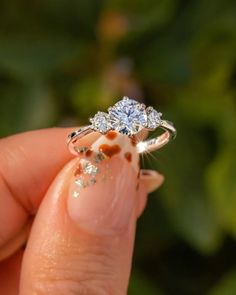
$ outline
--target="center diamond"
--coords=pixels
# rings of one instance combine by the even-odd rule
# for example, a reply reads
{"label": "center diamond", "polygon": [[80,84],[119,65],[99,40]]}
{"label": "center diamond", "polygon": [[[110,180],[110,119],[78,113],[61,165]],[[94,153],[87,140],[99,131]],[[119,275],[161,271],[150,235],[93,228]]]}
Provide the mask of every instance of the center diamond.
{"label": "center diamond", "polygon": [[145,110],[145,106],[131,99],[125,97],[120,101],[116,103],[113,107],[109,109],[109,114],[112,127],[121,133],[128,135],[133,135],[139,132],[142,128],[147,126],[147,115]]}

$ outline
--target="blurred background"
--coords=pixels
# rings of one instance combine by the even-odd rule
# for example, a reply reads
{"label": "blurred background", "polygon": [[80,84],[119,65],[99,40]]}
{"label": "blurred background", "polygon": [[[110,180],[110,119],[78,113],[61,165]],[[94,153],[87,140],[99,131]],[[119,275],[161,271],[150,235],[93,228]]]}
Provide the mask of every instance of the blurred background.
{"label": "blurred background", "polygon": [[154,106],[176,125],[178,136],[174,142],[162,150],[144,157],[143,166],[158,170],[165,175],[166,180],[162,188],[150,196],[146,211],[139,220],[131,282],[129,290],[129,295],[173,295],[236,295],[236,289],[236,5],[236,0],[139,0],[135,1],[51,0],[0,0],[0,136],[5,136],[31,129],[54,126],[71,126],[88,123],[88,117],[98,110],[104,110],[124,95]]}

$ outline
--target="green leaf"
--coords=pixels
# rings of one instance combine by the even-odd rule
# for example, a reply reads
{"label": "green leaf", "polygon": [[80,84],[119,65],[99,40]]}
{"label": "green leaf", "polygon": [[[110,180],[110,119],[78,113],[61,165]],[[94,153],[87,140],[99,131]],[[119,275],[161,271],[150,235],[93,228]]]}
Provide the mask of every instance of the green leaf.
{"label": "green leaf", "polygon": [[142,295],[146,294],[151,295],[159,295],[163,294],[159,289],[158,287],[142,274],[141,273],[136,271],[132,273],[130,282],[129,286],[128,295]]}
{"label": "green leaf", "polygon": [[[217,251],[221,245],[222,241],[222,231],[214,212],[208,199],[207,192],[204,181],[204,175],[209,163],[207,142],[200,133],[190,127],[190,122],[183,125],[177,125],[177,130],[180,130],[175,141],[162,151],[156,153],[156,160],[150,158],[151,163],[150,168],[154,168],[162,172],[165,176],[165,181],[160,191],[156,192],[158,198],[160,198],[166,211],[166,215],[170,220],[175,232],[195,249],[206,254],[211,254]],[[189,127],[193,131],[189,133]]]}
{"label": "green leaf", "polygon": [[60,36],[39,33],[38,35],[28,34],[15,34],[6,36],[4,35],[0,35],[0,66],[8,73],[12,76],[17,77],[30,79],[33,77],[37,78],[42,76],[44,77],[49,77],[52,71],[69,63],[74,59],[78,57],[82,58],[82,46],[68,37],[64,36]]}
{"label": "green leaf", "polygon": [[219,221],[224,228],[236,238],[236,183],[235,178],[236,156],[235,149],[236,151],[236,145],[232,141],[230,146],[224,148],[209,168],[206,180],[208,184],[209,194],[212,206],[215,210]]}
{"label": "green leaf", "polygon": [[98,110],[102,111],[106,111],[107,107],[112,104],[113,96],[108,89],[104,89],[101,78],[96,77],[87,77],[87,78],[80,80],[75,86],[72,92],[72,102],[74,107],[79,115],[80,119],[88,120],[88,119],[92,114],[97,112]]}
{"label": "green leaf", "polygon": [[223,277],[216,285],[208,294],[209,295],[235,295],[236,293],[236,270],[234,270],[224,275]]}
{"label": "green leaf", "polygon": [[3,136],[31,129],[40,128],[45,127],[54,122],[56,113],[57,112],[56,105],[53,104],[53,101],[47,86],[43,83],[32,81],[31,80],[28,84],[12,83],[7,86],[1,87],[0,96],[1,94],[0,107],[0,135]]}

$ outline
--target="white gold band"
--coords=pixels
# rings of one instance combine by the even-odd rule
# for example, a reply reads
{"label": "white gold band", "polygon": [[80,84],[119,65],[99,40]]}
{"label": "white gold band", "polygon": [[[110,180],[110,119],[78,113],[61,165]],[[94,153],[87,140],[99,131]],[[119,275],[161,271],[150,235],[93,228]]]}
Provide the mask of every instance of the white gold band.
{"label": "white gold band", "polygon": [[[154,138],[153,138],[138,142],[136,146],[137,148],[137,152],[141,154],[142,153],[151,152],[159,149],[168,143],[173,139],[175,138],[176,134],[177,133],[175,128],[171,122],[162,119],[158,128],[160,128],[164,130],[164,132],[160,135]],[[67,141],[68,147],[71,153],[75,155],[78,155],[78,146],[77,144],[78,140],[87,135],[93,132],[94,132],[92,125],[87,125],[69,134]],[[147,132],[152,130],[146,128]]]}

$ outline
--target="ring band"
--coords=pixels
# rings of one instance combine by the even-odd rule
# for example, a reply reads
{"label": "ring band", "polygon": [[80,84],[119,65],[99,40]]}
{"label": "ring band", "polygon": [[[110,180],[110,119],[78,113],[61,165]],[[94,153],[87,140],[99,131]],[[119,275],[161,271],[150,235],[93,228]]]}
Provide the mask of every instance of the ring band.
{"label": "ring band", "polygon": [[151,107],[146,107],[146,106],[128,98],[124,97],[121,101],[117,102],[114,106],[108,109],[108,113],[102,112],[98,112],[94,117],[90,119],[91,124],[83,127],[69,134],[67,141],[69,150],[73,154],[78,155],[79,150],[76,144],[79,139],[95,131],[105,134],[111,130],[115,130],[130,137],[135,136],[143,130],[152,131],[159,128],[165,131],[157,137],[137,142],[136,146],[138,153],[144,153],[153,151],[159,149],[176,137],[177,132],[172,122],[161,119],[162,114],[157,112],[156,110]]}

